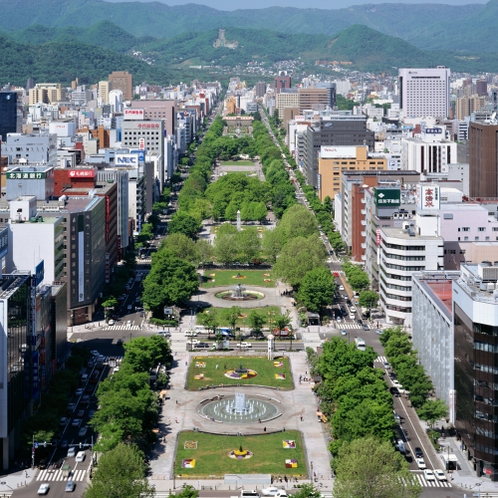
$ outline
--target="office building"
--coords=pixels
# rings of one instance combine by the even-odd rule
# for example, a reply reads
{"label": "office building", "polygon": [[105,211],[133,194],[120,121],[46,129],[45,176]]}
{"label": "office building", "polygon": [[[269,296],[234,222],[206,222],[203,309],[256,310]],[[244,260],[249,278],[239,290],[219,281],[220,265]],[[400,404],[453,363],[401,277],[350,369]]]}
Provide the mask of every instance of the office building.
{"label": "office building", "polygon": [[[143,110],[142,114],[135,115],[136,119],[149,120],[153,121],[162,120],[164,125],[164,129],[168,135],[174,134],[175,132],[177,105],[176,100],[135,100],[131,102],[131,109],[136,110]],[[129,119],[134,115],[128,115],[127,113],[128,109],[125,109],[125,119]]]}
{"label": "office building", "polygon": [[385,157],[375,153],[369,154],[368,148],[364,146],[321,146],[319,154],[318,180],[317,185],[319,198],[323,201],[328,195],[332,200],[340,190],[342,183],[342,174],[344,171],[355,170],[367,171],[376,170],[387,170],[387,161]]}
{"label": "office building", "polygon": [[[6,142],[8,133],[17,133],[21,131],[22,123],[22,113],[19,113],[18,98],[17,92],[0,92],[0,142]],[[2,147],[2,155],[5,154]]]}
{"label": "office building", "polygon": [[498,170],[497,166],[498,148],[498,123],[495,121],[471,121],[469,125],[469,164],[470,186],[470,196],[474,198],[498,198]]}
{"label": "office building", "polygon": [[284,112],[285,108],[294,108],[297,112],[299,105],[299,97],[297,88],[292,88],[288,89],[283,89],[278,93],[276,95],[276,107],[278,111],[278,115],[280,120],[284,120]]}
{"label": "office building", "polygon": [[262,81],[258,82],[257,81],[255,88],[255,97],[258,98],[262,98],[266,94],[267,84],[266,82]]}
{"label": "office building", "polygon": [[443,66],[439,66],[436,68],[405,68],[399,69],[399,84],[400,110],[403,117],[408,118],[436,117],[445,119],[449,117],[450,109],[450,69]]}
{"label": "office building", "polygon": [[110,103],[109,102],[109,93],[111,89],[110,87],[111,85],[109,81],[99,81],[98,84],[98,98],[100,101],[101,105]]}
{"label": "office building", "polygon": [[444,242],[442,237],[437,236],[421,235],[407,221],[402,229],[380,227],[379,232],[380,243],[379,248],[379,286],[380,302],[386,316],[386,322],[406,327],[412,325],[412,276],[414,272],[438,270],[443,270],[443,252]]}
{"label": "office building", "polygon": [[304,148],[303,155],[304,159],[302,167],[303,172],[311,186],[318,188],[318,171],[319,153],[322,146],[335,146],[339,145],[358,146],[362,145],[369,147],[370,150],[374,150],[375,142],[375,133],[366,129],[366,116],[360,115],[353,115],[348,112],[342,112],[338,111],[324,116],[315,117],[311,124],[307,127],[303,137],[303,142]]}
{"label": "office building", "polygon": [[457,98],[455,104],[455,117],[459,120],[463,121],[465,118],[470,116],[471,114],[484,108],[486,104],[486,100],[484,96],[481,96],[476,94],[469,97],[465,96],[460,98]]}
{"label": "office building", "polygon": [[33,88],[29,90],[29,105],[35,105],[39,103],[51,104],[54,103],[59,102],[65,99],[65,90],[60,83],[37,83]]}
{"label": "office building", "polygon": [[52,198],[54,194],[54,166],[36,166],[28,164],[14,166],[9,168],[6,173],[6,200],[10,201],[18,197],[34,195],[39,200],[47,200]]}
{"label": "office building", "polygon": [[5,141],[2,145],[2,155],[7,156],[9,165],[24,163],[28,163],[51,166],[55,166],[57,161],[57,135],[50,133],[35,133],[29,134],[11,133],[5,137]]}
{"label": "office building", "polygon": [[495,339],[498,335],[498,291],[495,286],[498,279],[498,268],[488,261],[481,264],[467,264],[461,266],[461,278],[452,282],[454,338],[454,358],[456,401],[456,418],[455,427],[463,448],[474,465],[478,478],[485,478],[498,482],[498,455],[496,449],[496,435],[498,431],[498,417],[495,412],[496,398],[496,375],[498,375],[497,358],[498,351]]}
{"label": "office building", "polygon": [[485,97],[488,95],[488,91],[487,82],[486,80],[477,80],[476,83],[476,92],[478,96]]}
{"label": "office building", "polygon": [[131,101],[133,97],[132,75],[125,71],[116,71],[109,74],[108,79],[110,85],[110,89],[114,90],[118,89],[122,91],[124,100],[128,100]]}
{"label": "office building", "polygon": [[278,76],[277,75],[274,79],[274,89],[275,93],[279,93],[283,89],[287,89],[291,88],[292,85],[291,78],[287,73],[286,71],[281,71]]}
{"label": "office building", "polygon": [[316,86],[317,87],[299,88],[298,91],[298,103],[299,111],[301,114],[306,110],[321,110],[328,107],[331,108],[335,107],[336,101],[336,89],[334,83],[323,83]]}

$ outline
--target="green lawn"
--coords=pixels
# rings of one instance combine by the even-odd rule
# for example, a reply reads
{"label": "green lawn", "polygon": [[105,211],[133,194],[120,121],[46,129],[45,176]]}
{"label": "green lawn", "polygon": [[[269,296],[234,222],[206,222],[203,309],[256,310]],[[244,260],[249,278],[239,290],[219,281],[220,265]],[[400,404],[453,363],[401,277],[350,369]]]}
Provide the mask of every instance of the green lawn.
{"label": "green lawn", "polygon": [[[202,288],[210,288],[222,286],[234,286],[240,283],[243,286],[275,287],[275,281],[272,277],[270,270],[231,270],[216,270],[206,270],[204,275],[202,278]],[[240,275],[242,278],[232,278]],[[269,282],[265,282],[265,280],[269,280]]]}
{"label": "green lawn", "polygon": [[253,161],[245,160],[240,160],[238,161],[223,161],[221,162],[221,166],[253,166],[254,164],[254,162]]}
{"label": "green lawn", "polygon": [[[293,388],[289,360],[287,357],[278,357],[271,361],[264,357],[250,357],[241,355],[239,356],[212,356],[208,357],[202,356],[198,356],[194,357],[189,367],[187,382],[187,390],[197,390],[201,387],[224,384],[224,386],[231,385],[259,385],[277,387],[283,390],[288,390]],[[241,366],[257,373],[255,377],[244,379],[236,379],[225,376],[225,372],[229,370],[238,368]],[[283,379],[277,379],[275,374],[282,374],[286,377]],[[279,362],[283,363],[283,367],[275,366],[274,362]],[[194,379],[195,375],[203,375],[203,379]]]}
{"label": "green lawn", "polygon": [[[249,320],[249,315],[253,310],[266,315],[277,316],[281,314],[279,307],[275,306],[267,306],[263,308],[242,308],[242,314],[237,322],[236,327],[250,327]],[[222,313],[227,308],[220,308],[213,307],[205,309],[207,310],[205,311],[214,310],[219,314],[220,318],[220,327],[227,327],[231,325],[228,321],[224,321]],[[263,328],[268,328],[268,324],[267,322]],[[237,306],[237,302],[233,302],[233,306]],[[271,321],[274,321],[273,317]]]}
{"label": "green lawn", "polygon": [[[290,430],[289,431],[253,436],[221,436],[190,431],[180,433],[178,441],[178,447],[175,460],[177,476],[212,476],[221,477],[227,474],[261,474],[306,476],[307,472],[301,436],[301,432]],[[239,449],[240,447],[253,453],[252,458],[239,460],[228,457],[228,452]],[[182,462],[187,459],[195,459],[195,468],[182,468]],[[285,459],[296,459],[298,464],[298,468],[286,468]],[[283,440],[295,441],[296,448],[284,449]],[[184,449],[186,441],[191,442],[190,446],[197,444],[197,449]]]}

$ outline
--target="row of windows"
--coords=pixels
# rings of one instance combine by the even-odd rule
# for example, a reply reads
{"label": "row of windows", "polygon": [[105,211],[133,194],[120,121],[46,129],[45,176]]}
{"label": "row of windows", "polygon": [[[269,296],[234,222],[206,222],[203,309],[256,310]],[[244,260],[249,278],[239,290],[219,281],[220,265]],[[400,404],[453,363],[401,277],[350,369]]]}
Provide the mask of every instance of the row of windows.
{"label": "row of windows", "polygon": [[406,256],[388,253],[384,253],[384,257],[392,259],[400,260],[405,261],[425,261],[425,256]]}
{"label": "row of windows", "polygon": [[392,274],[387,273],[383,267],[381,267],[381,271],[386,277],[386,278],[398,280],[403,281],[411,282],[412,280],[411,274],[410,276],[408,276]]}
{"label": "row of windows", "polygon": [[385,287],[390,289],[397,290],[404,292],[408,292],[412,291],[412,287],[400,286],[401,285],[391,284],[387,283],[384,279],[382,275],[381,277],[381,280],[384,286]]}
{"label": "row of windows", "polygon": [[498,390],[498,383],[489,383],[486,380],[474,379],[474,386],[477,388],[481,387],[482,388],[487,388],[495,390]]}
{"label": "row of windows", "polygon": [[[452,255],[456,254],[456,250],[452,249],[453,250],[444,250],[444,254],[446,255],[447,254],[454,254]],[[459,253],[461,254],[465,254],[466,250],[460,250]]]}
{"label": "row of windows", "polygon": [[[466,235],[463,239],[463,241],[469,241],[469,237],[467,236]],[[486,241],[490,241],[490,237],[488,236],[487,236],[483,239]],[[474,240],[477,241],[481,240],[480,239],[479,236],[475,236]],[[458,237],[457,241],[461,241],[461,237]],[[496,236],[496,240],[498,240],[498,236]]]}
{"label": "row of windows", "polygon": [[497,374],[498,374],[498,367],[496,367],[491,365],[476,363],[474,365],[474,369],[480,371],[488,373]]}
{"label": "row of windows", "polygon": [[412,308],[410,307],[402,307],[389,304],[386,304],[385,307],[387,309],[394,311],[405,313],[412,313]]}
{"label": "row of windows", "polygon": [[404,246],[395,244],[385,243],[384,241],[383,245],[387,248],[403,251],[425,251],[426,247],[424,246]]}
{"label": "row of windows", "polygon": [[399,301],[410,302],[412,301],[412,297],[410,296],[400,296],[395,294],[385,293],[385,296],[388,298]]}
{"label": "row of windows", "polygon": [[476,426],[475,428],[475,432],[480,435],[491,438],[496,439],[498,439],[498,433],[496,433],[492,430],[482,427]]}
{"label": "row of windows", "polygon": [[476,442],[474,445],[474,448],[479,451],[483,451],[482,452],[494,455],[498,455],[498,448],[490,447]]}
{"label": "row of windows", "polygon": [[498,399],[494,399],[489,397],[485,397],[478,395],[474,395],[474,401],[484,403],[488,405],[494,406],[498,406]]}
{"label": "row of windows", "polygon": [[474,344],[474,349],[476,350],[489,352],[494,353],[498,353],[498,344],[495,344],[487,343],[479,341],[475,341]]}
{"label": "row of windows", "polygon": [[387,268],[396,270],[405,271],[405,272],[410,271],[410,272],[421,271],[425,269],[425,266],[405,266],[395,265],[387,263],[384,262],[384,266]]}

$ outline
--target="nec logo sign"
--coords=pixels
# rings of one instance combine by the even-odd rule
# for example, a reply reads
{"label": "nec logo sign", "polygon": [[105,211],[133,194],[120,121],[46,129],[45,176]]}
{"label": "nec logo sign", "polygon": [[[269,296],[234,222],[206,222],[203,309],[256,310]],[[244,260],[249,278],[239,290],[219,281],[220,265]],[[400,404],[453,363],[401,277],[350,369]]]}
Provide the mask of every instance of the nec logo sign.
{"label": "nec logo sign", "polygon": [[129,155],[125,156],[116,156],[116,160],[115,161],[117,165],[138,165],[138,156],[134,155]]}

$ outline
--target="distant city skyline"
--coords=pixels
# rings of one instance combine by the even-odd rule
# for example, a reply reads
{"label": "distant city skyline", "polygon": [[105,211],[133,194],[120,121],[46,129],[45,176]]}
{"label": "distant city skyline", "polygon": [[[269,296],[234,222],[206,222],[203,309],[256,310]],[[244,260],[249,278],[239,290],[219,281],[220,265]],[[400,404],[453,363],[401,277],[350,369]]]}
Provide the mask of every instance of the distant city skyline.
{"label": "distant city skyline", "polygon": [[[343,8],[355,5],[391,3],[399,3],[416,4],[429,3],[428,1],[410,0],[391,2],[383,0],[368,0],[364,1],[358,0],[335,0],[331,2],[328,0],[308,0],[305,4],[300,0],[253,0],[249,3],[245,2],[229,0],[201,0],[197,1],[187,0],[135,0],[140,2],[157,1],[171,6],[178,5],[195,4],[204,5],[218,10],[231,11],[239,9],[251,10],[254,9],[261,9],[276,6],[280,7],[309,8],[327,9],[330,10]],[[460,0],[439,0],[434,3],[453,5],[480,4],[488,3],[484,0],[478,1]],[[125,0],[104,0],[110,2],[117,3]]]}

